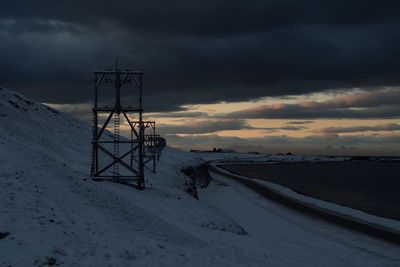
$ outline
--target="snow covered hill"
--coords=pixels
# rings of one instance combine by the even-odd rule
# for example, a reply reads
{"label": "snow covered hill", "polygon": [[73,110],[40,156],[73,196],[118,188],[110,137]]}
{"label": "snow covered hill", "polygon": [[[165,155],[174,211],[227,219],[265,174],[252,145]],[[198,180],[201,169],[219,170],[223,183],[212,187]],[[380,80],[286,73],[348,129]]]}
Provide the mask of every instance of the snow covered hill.
{"label": "snow covered hill", "polygon": [[[27,266],[34,264],[45,264],[55,259],[57,263],[77,264],[97,266],[110,264],[120,266],[125,264],[153,262],[177,264],[185,262],[188,255],[192,254],[192,262],[203,263],[201,247],[207,247],[205,243],[179,228],[178,224],[240,233],[243,229],[221,213],[199,202],[182,191],[182,181],[187,179],[180,171],[181,167],[200,164],[200,159],[168,147],[163,156],[158,173],[154,175],[146,173],[148,184],[154,185],[142,192],[126,186],[107,183],[96,183],[88,179],[90,155],[90,144],[91,130],[89,126],[69,116],[51,108],[29,100],[17,93],[4,89],[0,89],[0,178],[0,232],[10,234],[0,240],[0,265]],[[197,210],[192,206],[198,206]]]}
{"label": "snow covered hill", "polygon": [[94,182],[89,179],[90,144],[91,130],[88,125],[54,109],[34,102],[17,93],[4,89],[0,90],[0,266],[60,265],[71,266],[297,266],[336,266],[351,265],[368,266],[400,264],[400,248],[320,221],[316,221],[267,201],[256,194],[227,179],[214,175],[215,181],[208,187],[199,191],[200,201],[183,191],[183,185],[190,180],[180,172],[183,167],[200,164],[202,160],[198,155],[167,148],[161,158],[157,174],[146,173],[147,189],[140,191],[128,186],[104,182]]}

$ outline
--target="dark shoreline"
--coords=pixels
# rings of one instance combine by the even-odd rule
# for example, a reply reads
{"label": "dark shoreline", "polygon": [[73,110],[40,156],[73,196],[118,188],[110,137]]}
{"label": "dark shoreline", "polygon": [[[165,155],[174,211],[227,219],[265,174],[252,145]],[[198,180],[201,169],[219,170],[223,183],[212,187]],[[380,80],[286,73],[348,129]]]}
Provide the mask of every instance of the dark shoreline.
{"label": "dark shoreline", "polygon": [[220,167],[235,174],[267,181],[281,185],[290,188],[298,193],[341,205],[364,211],[377,216],[398,220],[400,220],[400,162],[380,162],[368,161],[352,162],[346,161],[344,162],[292,163],[260,164],[238,164],[220,165]]}
{"label": "dark shoreline", "polygon": [[311,216],[315,218],[324,220],[328,222],[336,224],[373,237],[388,241],[396,245],[400,245],[400,232],[384,226],[368,222],[349,216],[313,205],[284,195],[266,186],[261,185],[251,179],[248,179],[225,171],[210,164],[208,164],[209,171],[213,172],[236,181],[242,184],[248,188],[268,199],[301,213]]}

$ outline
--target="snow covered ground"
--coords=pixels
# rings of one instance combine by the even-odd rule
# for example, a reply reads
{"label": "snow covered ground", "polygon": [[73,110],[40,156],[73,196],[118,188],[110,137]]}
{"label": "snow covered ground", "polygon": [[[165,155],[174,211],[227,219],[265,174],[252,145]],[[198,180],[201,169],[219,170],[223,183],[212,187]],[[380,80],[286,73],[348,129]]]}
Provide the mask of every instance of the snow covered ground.
{"label": "snow covered ground", "polygon": [[214,183],[201,197],[210,203],[219,208],[248,231],[250,237],[241,245],[251,249],[260,248],[265,254],[270,259],[266,263],[272,266],[375,266],[390,265],[395,266],[399,264],[399,248],[386,243],[316,219],[304,216],[275,203],[267,201],[250,190],[231,180],[217,174],[212,174],[213,178],[222,184],[227,184],[227,186],[219,186]]}
{"label": "snow covered ground", "polygon": [[92,182],[88,177],[89,171],[91,130],[89,126],[67,115],[32,101],[12,91],[0,88],[0,266],[62,265],[71,266],[278,266],[400,266],[400,248],[391,244],[352,232],[302,215],[270,202],[231,180],[215,175],[212,184],[199,192],[200,200],[196,200],[182,190],[183,183],[189,179],[179,171],[183,167],[203,162],[199,155],[168,148],[163,152],[157,174],[146,173],[148,187],[141,191],[124,185],[105,182]]}
{"label": "snow covered ground", "polygon": [[331,211],[337,214],[368,224],[372,224],[381,227],[386,228],[391,231],[396,231],[394,232],[400,233],[400,221],[392,219],[380,217],[358,210],[349,207],[345,207],[337,204],[321,200],[308,196],[298,193],[289,188],[263,180],[251,178],[234,174],[222,168],[218,168],[217,163],[210,163],[221,173],[225,173],[229,175],[233,175],[242,179],[244,179],[268,188],[288,198],[294,199],[303,203],[310,205],[329,211]]}

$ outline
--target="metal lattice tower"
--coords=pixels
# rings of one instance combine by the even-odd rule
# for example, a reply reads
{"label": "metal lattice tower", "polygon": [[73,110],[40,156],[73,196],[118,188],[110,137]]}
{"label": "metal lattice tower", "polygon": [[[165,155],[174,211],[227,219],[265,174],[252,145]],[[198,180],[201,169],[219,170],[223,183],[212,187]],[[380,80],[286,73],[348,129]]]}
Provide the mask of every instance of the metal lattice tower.
{"label": "metal lattice tower", "polygon": [[[100,71],[95,72],[95,81],[94,100],[92,125],[93,127],[91,175],[93,180],[110,180],[118,182],[135,181],[139,190],[145,187],[144,176],[144,149],[145,144],[144,127],[142,119],[143,112],[142,101],[142,82],[143,72],[137,71],[119,70],[116,66],[116,70]],[[100,106],[104,102],[99,102],[99,91],[101,87],[112,85],[115,95],[114,107]],[[136,89],[138,98],[138,103],[134,106],[125,106],[121,105],[121,87],[128,87],[128,89]],[[131,139],[120,138],[120,126],[123,121],[127,122],[131,129]],[[113,117],[113,131],[112,138],[106,134],[106,129],[112,120]],[[129,154],[130,156],[130,162],[124,162]],[[132,117],[136,118],[137,126],[132,121]],[[99,119],[106,118],[103,123],[99,123]],[[134,166],[133,162],[137,163]]]}
{"label": "metal lattice tower", "polygon": [[[154,173],[156,173],[156,160],[159,160],[159,150],[161,153],[161,150],[158,145],[156,131],[156,122],[154,121],[142,121],[142,127],[144,134],[144,142],[143,153],[144,167],[148,169]],[[135,121],[134,120],[133,125],[137,127],[140,123],[139,121]],[[152,167],[147,167],[148,163],[152,163]],[[133,134],[131,134],[131,138],[133,138]],[[150,130],[148,131],[146,133],[146,130]],[[131,163],[132,165],[132,160]]]}

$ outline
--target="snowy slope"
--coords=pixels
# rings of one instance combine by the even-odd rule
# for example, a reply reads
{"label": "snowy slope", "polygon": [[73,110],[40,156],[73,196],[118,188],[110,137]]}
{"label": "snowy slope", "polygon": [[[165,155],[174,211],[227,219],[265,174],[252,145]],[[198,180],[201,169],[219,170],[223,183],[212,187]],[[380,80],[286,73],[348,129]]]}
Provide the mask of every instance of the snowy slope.
{"label": "snowy slope", "polygon": [[[177,224],[217,230],[224,229],[239,233],[242,229],[222,213],[200,203],[182,191],[176,183],[186,179],[179,171],[181,167],[192,164],[198,164],[200,159],[189,156],[185,153],[169,148],[165,152],[157,175],[146,174],[147,180],[153,187],[141,192],[126,186],[107,183],[95,183],[88,179],[90,152],[90,127],[65,114],[31,101],[16,93],[5,89],[0,89],[0,106],[2,114],[0,118],[0,206],[0,232],[10,232],[8,236],[0,240],[0,265],[28,266],[34,263],[43,264],[53,257],[59,263],[90,265],[96,266],[110,264],[119,266],[131,263],[134,258],[136,263],[163,263],[178,264],[187,261],[187,255],[191,255],[191,261],[200,265],[204,260],[202,256],[207,249],[207,244],[188,233]],[[163,214],[169,213],[174,206],[173,216],[163,218]],[[210,250],[210,255],[216,254]]]}
{"label": "snowy slope", "polygon": [[303,265],[334,266],[353,265],[368,266],[400,264],[400,248],[318,221],[313,220],[262,199],[256,194],[229,180],[220,177],[207,188],[200,191],[200,202],[182,191],[182,184],[188,179],[180,171],[181,167],[199,164],[202,160],[198,155],[168,148],[164,151],[156,174],[146,173],[147,189],[140,191],[121,184],[94,182],[88,179],[90,155],[90,141],[91,131],[89,126],[65,114],[31,101],[16,93],[5,89],[0,89],[0,231],[0,265],[25,266],[55,264],[70,266],[228,266],[294,266]]}

